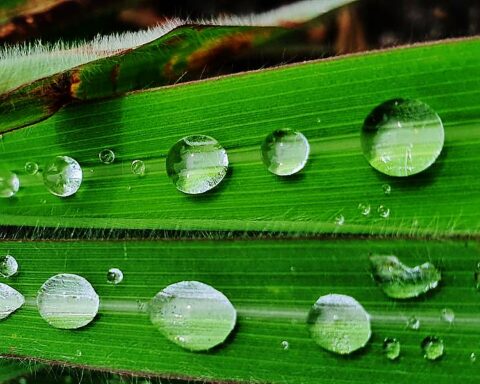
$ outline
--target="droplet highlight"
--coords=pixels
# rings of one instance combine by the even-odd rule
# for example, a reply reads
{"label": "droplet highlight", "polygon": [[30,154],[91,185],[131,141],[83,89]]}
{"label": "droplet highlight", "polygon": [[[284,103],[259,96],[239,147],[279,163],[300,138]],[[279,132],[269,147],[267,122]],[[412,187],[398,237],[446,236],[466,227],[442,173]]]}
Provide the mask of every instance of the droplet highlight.
{"label": "droplet highlight", "polygon": [[102,162],[104,164],[111,164],[114,162],[115,158],[115,153],[110,149],[105,149],[101,151],[100,151],[98,155],[100,162]]}
{"label": "droplet highlight", "polygon": [[444,355],[444,345],[443,340],[435,336],[427,336],[422,342],[421,346],[424,353],[424,358],[432,361],[437,360]]}
{"label": "droplet highlight", "polygon": [[383,351],[386,357],[390,360],[395,360],[399,358],[401,350],[401,346],[399,341],[397,339],[393,338],[387,338],[384,340],[383,347]]}
{"label": "droplet highlight", "polygon": [[61,197],[67,197],[76,193],[81,185],[83,177],[83,172],[78,162],[73,158],[66,156],[57,156],[48,163],[46,165],[43,174],[43,178],[44,184],[51,194]]}
{"label": "droplet highlight", "polygon": [[0,197],[5,198],[9,198],[15,195],[18,191],[20,187],[20,180],[16,174],[7,170],[0,168]]}
{"label": "droplet highlight", "polygon": [[30,175],[35,175],[38,173],[39,169],[39,165],[35,162],[28,161],[30,162],[26,162],[24,168],[26,173]]}
{"label": "droplet highlight", "polygon": [[7,318],[11,314],[17,310],[22,307],[25,301],[24,296],[14,289],[6,284],[0,283],[0,320]]}
{"label": "droplet highlight", "polygon": [[116,268],[111,268],[107,273],[107,281],[108,283],[116,285],[121,283],[122,282],[124,277],[123,273],[120,269]]}
{"label": "droplet highlight", "polygon": [[144,162],[141,160],[135,160],[131,163],[131,167],[132,173],[138,176],[144,176],[146,171],[146,167]]}
{"label": "droplet highlight", "polygon": [[8,255],[1,256],[0,259],[0,276],[1,276],[5,278],[9,278],[17,274],[18,270],[18,263],[16,259],[11,255],[7,254]]}

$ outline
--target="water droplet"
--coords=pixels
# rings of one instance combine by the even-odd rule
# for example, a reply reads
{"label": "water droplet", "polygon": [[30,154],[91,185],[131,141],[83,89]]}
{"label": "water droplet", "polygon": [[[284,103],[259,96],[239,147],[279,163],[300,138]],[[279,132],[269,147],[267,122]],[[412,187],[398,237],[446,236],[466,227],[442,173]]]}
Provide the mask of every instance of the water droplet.
{"label": "water droplet", "polygon": [[371,334],[370,317],[363,307],[353,298],[349,296],[338,294],[329,294],[319,298],[313,306],[309,313],[307,321],[309,327],[310,335],[316,343],[326,350],[340,354],[348,354],[365,346],[370,338]]}
{"label": "water droplet", "polygon": [[34,175],[38,173],[39,169],[39,165],[35,162],[28,161],[30,162],[26,162],[24,168],[26,173],[30,175]]}
{"label": "water droplet", "polygon": [[145,175],[146,168],[145,163],[141,160],[134,160],[131,165],[131,169],[134,175],[143,176]]}
{"label": "water droplet", "polygon": [[168,286],[157,294],[151,301],[149,309],[151,322],[166,338],[186,349],[193,351],[201,351],[208,350],[224,342],[233,329],[236,323],[236,310],[226,296],[212,287],[203,283],[195,281],[183,281]]}
{"label": "water droplet", "polygon": [[24,296],[17,291],[6,284],[0,283],[0,319],[4,319],[17,310],[23,305],[25,301]]}
{"label": "water droplet", "polygon": [[116,268],[111,268],[107,273],[107,282],[113,284],[117,285],[123,281],[123,273],[120,269]]}
{"label": "water droplet", "polygon": [[1,256],[0,259],[0,274],[2,277],[9,278],[16,274],[18,271],[18,264],[15,258],[8,254],[7,255]]}
{"label": "water droplet", "polygon": [[385,102],[374,109],[365,120],[362,132],[362,147],[365,156],[373,168],[387,175],[401,177],[417,174],[430,167],[438,157],[444,145],[444,130],[442,122],[438,115],[425,103],[415,100],[396,99]]}
{"label": "water droplet", "polygon": [[406,266],[395,256],[391,255],[387,256],[383,255],[372,255],[370,259],[374,279],[379,283],[383,290],[389,297],[397,299],[403,299],[416,297],[437,287],[441,278],[441,273],[436,269],[434,265],[428,262],[412,268]]}
{"label": "water droplet", "polygon": [[396,360],[400,355],[401,347],[400,343],[397,339],[393,338],[386,338],[384,341],[383,346],[383,350],[386,357],[390,360]]}
{"label": "water droplet", "polygon": [[455,315],[454,311],[448,308],[444,308],[441,312],[441,319],[446,322],[450,324],[454,323]]}
{"label": "water droplet", "polygon": [[99,297],[91,285],[87,280],[80,276],[72,274],[60,274],[52,277],[43,284],[38,293],[37,300],[37,304],[39,312],[43,319],[55,328],[68,329],[75,329],[83,327],[91,322],[97,314],[99,305]]}
{"label": "water droplet", "polygon": [[475,353],[473,352],[472,352],[469,357],[470,361],[473,363],[475,363],[477,358]]}
{"label": "water droplet", "polygon": [[47,189],[54,195],[62,197],[67,197],[76,193],[81,186],[83,175],[82,170],[78,162],[72,158],[67,156],[56,156],[53,160],[46,164],[43,176],[44,183]]}
{"label": "water droplet", "polygon": [[218,185],[224,178],[227,172],[229,163],[226,151],[215,139],[204,135],[194,135],[185,137],[174,144],[167,155],[166,164],[167,173],[177,189],[182,192],[189,194],[200,194],[209,191]]}
{"label": "water droplet", "polygon": [[420,324],[421,326],[420,320],[418,320],[415,316],[411,316],[407,321],[406,324],[407,328],[412,330],[416,330],[420,329]]}
{"label": "water droplet", "polygon": [[368,216],[369,215],[371,211],[371,207],[370,204],[365,203],[361,203],[358,205],[358,209],[361,215],[366,216]]}
{"label": "water droplet", "polygon": [[341,215],[336,216],[334,221],[337,226],[342,226],[345,222],[345,218],[344,216],[340,214]]}
{"label": "water droplet", "polygon": [[0,169],[0,197],[7,198],[11,197],[17,193],[20,187],[20,180],[16,174],[4,169]]}
{"label": "water droplet", "polygon": [[18,379],[18,384],[27,384],[28,382],[28,380],[24,377],[22,377]]}
{"label": "water droplet", "polygon": [[105,164],[110,164],[114,162],[115,158],[115,153],[110,149],[105,149],[101,151],[98,156],[100,161]]}
{"label": "water droplet", "polygon": [[289,342],[285,340],[281,342],[281,345],[284,350],[288,350],[289,348]]}
{"label": "water droplet", "polygon": [[262,145],[262,151],[263,161],[269,171],[274,174],[280,176],[288,176],[296,173],[303,169],[307,162],[309,154],[310,148],[308,141],[302,133],[289,129],[282,129],[275,131],[267,136]]}
{"label": "water droplet", "polygon": [[82,355],[82,351],[81,350],[77,350],[75,354],[76,354],[77,357],[81,357]]}
{"label": "water droplet", "polygon": [[383,205],[380,205],[377,209],[377,213],[378,213],[380,217],[384,218],[388,218],[390,215],[390,209],[387,207]]}
{"label": "water droplet", "polygon": [[388,184],[383,184],[382,187],[383,193],[386,195],[390,195],[392,190],[391,186]]}
{"label": "water droplet", "polygon": [[439,338],[435,336],[427,336],[422,342],[421,346],[423,350],[425,359],[432,360],[436,360],[440,358],[444,353],[444,345],[443,341]]}
{"label": "water droplet", "polygon": [[477,290],[480,290],[480,262],[479,262],[476,267],[476,268],[474,272],[474,283]]}

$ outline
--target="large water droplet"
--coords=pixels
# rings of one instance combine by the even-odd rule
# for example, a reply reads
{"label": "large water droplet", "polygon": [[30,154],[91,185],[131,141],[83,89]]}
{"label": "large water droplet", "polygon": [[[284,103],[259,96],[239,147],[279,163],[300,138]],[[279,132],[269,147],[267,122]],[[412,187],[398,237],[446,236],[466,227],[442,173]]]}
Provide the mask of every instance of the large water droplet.
{"label": "large water droplet", "polygon": [[370,259],[374,279],[379,283],[383,290],[389,297],[397,299],[403,299],[416,297],[438,286],[442,274],[436,269],[434,265],[428,262],[412,268],[406,266],[395,256],[373,255]]}
{"label": "large water droplet", "polygon": [[419,173],[431,166],[440,154],[444,144],[444,130],[442,122],[438,115],[425,103],[415,100],[396,99],[385,102],[374,109],[365,120],[362,132],[362,145],[364,154],[372,167],[387,175],[401,177]]}
{"label": "large water droplet", "polygon": [[151,321],[166,338],[186,349],[193,351],[201,351],[208,350],[224,342],[233,329],[236,323],[236,310],[226,296],[212,287],[203,283],[195,281],[183,281],[168,286],[157,294],[152,300],[149,308]]}
{"label": "large water droplet", "polygon": [[0,168],[0,197],[7,198],[11,197],[17,193],[20,187],[20,180],[16,174],[4,169]]}
{"label": "large water droplet", "polygon": [[43,319],[55,328],[68,329],[75,329],[80,328],[88,324],[94,319],[97,314],[99,306],[99,297],[91,285],[87,280],[80,276],[72,274],[60,274],[52,277],[43,284],[38,293],[37,302],[39,312]]}
{"label": "large water droplet", "polygon": [[406,325],[408,329],[415,330],[421,329],[420,328],[420,324],[421,326],[420,320],[418,320],[415,316],[411,316],[411,317],[407,319]]}
{"label": "large water droplet", "polygon": [[310,148],[308,141],[302,133],[289,129],[283,129],[275,131],[267,136],[262,145],[262,151],[263,161],[269,171],[274,174],[280,176],[288,176],[296,173],[303,169],[308,159]]}
{"label": "large water droplet", "polygon": [[365,346],[371,336],[370,317],[363,307],[353,298],[349,296],[338,294],[329,294],[319,298],[313,306],[309,313],[307,321],[311,336],[315,342],[326,350],[340,354],[348,354]]}
{"label": "large water droplet", "polygon": [[122,282],[124,277],[123,273],[120,269],[116,268],[111,268],[107,273],[107,282],[116,285]]}
{"label": "large water droplet", "polygon": [[423,350],[425,359],[432,360],[436,360],[440,358],[444,353],[444,345],[443,341],[439,338],[435,336],[427,336],[422,342],[421,346]]}
{"label": "large water droplet", "polygon": [[98,156],[100,161],[105,164],[110,164],[114,162],[115,158],[115,154],[112,150],[108,149],[105,149],[101,151]]}
{"label": "large water droplet", "polygon": [[27,163],[26,161],[24,168],[26,173],[30,175],[34,175],[38,173],[39,167],[39,165],[35,162],[28,161]]}
{"label": "large water droplet", "polygon": [[202,135],[195,135],[186,137],[174,144],[167,155],[166,164],[167,173],[178,190],[188,194],[200,194],[210,190],[217,186],[223,179],[227,172],[229,163],[227,154],[224,148],[214,139],[208,136]]}
{"label": "large water droplet", "polygon": [[18,309],[24,304],[25,300],[22,294],[17,291],[6,284],[0,283],[0,319],[4,319],[12,313]]}
{"label": "large water droplet", "polygon": [[441,312],[441,319],[445,322],[450,324],[454,324],[453,323],[455,319],[455,315],[454,311],[448,308],[444,308]]}
{"label": "large water droplet", "polygon": [[54,195],[62,197],[67,197],[76,193],[81,186],[83,175],[82,170],[78,162],[72,158],[67,156],[56,156],[53,160],[46,164],[43,174],[44,183],[47,189]]}
{"label": "large water droplet", "polygon": [[393,338],[387,338],[384,340],[383,347],[384,353],[386,357],[390,360],[396,360],[400,355],[401,347],[400,343],[397,339]]}
{"label": "large water droplet", "polygon": [[0,274],[2,277],[9,278],[16,274],[18,271],[18,263],[16,259],[12,256],[8,254],[7,255],[1,256],[0,259]]}

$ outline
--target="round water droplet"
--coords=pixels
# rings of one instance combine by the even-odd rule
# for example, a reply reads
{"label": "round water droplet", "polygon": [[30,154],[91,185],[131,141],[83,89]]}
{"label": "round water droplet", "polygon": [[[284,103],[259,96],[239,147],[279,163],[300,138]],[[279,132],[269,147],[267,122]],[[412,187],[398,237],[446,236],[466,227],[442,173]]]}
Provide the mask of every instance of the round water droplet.
{"label": "round water droplet", "polygon": [[78,162],[72,158],[67,156],[56,156],[53,160],[46,164],[43,174],[43,180],[46,187],[53,195],[64,197],[70,196],[76,193],[81,186],[83,175],[82,170]]}
{"label": "round water droplet", "polygon": [[473,363],[475,363],[477,358],[475,353],[473,352],[472,352],[469,357],[470,361]]}
{"label": "round water droplet", "polygon": [[116,268],[111,268],[107,273],[107,282],[113,284],[117,285],[123,281],[123,273],[120,269]]}
{"label": "round water droplet", "polygon": [[110,164],[114,162],[115,158],[115,154],[112,150],[108,149],[105,149],[101,151],[98,156],[100,161],[105,164]]}
{"label": "round water droplet", "polygon": [[386,195],[390,195],[392,190],[391,186],[388,184],[383,184],[382,187],[383,193]]}
{"label": "round water droplet", "polygon": [[370,317],[363,307],[353,298],[349,296],[338,294],[330,294],[325,296],[321,296],[313,306],[309,313],[307,322],[311,336],[316,343],[326,350],[340,354],[348,354],[365,346],[370,338],[371,334]]}
{"label": "round water droplet", "polygon": [[432,360],[436,360],[440,358],[444,353],[444,345],[443,341],[439,338],[435,336],[427,336],[422,342],[421,346],[423,350],[425,359]]}
{"label": "round water droplet", "polygon": [[397,339],[393,338],[386,338],[384,341],[383,346],[383,350],[386,357],[390,360],[396,360],[400,355],[401,347],[400,343]]}
{"label": "round water droplet", "polygon": [[448,308],[444,308],[441,312],[441,319],[446,322],[450,324],[454,323],[455,315],[454,311]]}
{"label": "round water droplet", "polygon": [[0,169],[0,197],[5,198],[9,198],[15,195],[18,191],[20,187],[20,180],[16,174],[4,169]]}
{"label": "round water droplet", "polygon": [[8,254],[7,255],[1,256],[0,259],[0,274],[2,277],[9,278],[16,274],[18,271],[18,264],[15,258]]}
{"label": "round water droplet", "polygon": [[17,291],[6,284],[0,283],[0,320],[4,319],[17,310],[23,305],[25,301],[24,296]]}
{"label": "round water droplet", "polygon": [[423,171],[432,165],[438,157],[444,145],[444,130],[442,122],[438,115],[425,103],[415,100],[396,99],[387,101],[374,109],[365,120],[363,127],[361,140],[364,154],[373,168],[387,175],[401,177],[413,175]]}
{"label": "round water droplet", "polygon": [[384,218],[388,218],[390,215],[390,209],[387,207],[383,205],[380,205],[377,209],[377,211],[380,217]]}
{"label": "round water droplet", "polygon": [[34,175],[38,173],[39,167],[39,165],[35,162],[28,161],[30,162],[26,162],[24,168],[26,173],[30,175]]}
{"label": "round water droplet", "polygon": [[131,169],[134,174],[140,176],[144,176],[145,174],[146,168],[145,163],[141,160],[134,160],[131,165]]}
{"label": "round water droplet", "polygon": [[369,215],[371,211],[371,207],[370,204],[365,203],[361,203],[358,205],[358,209],[361,215],[366,216],[368,216]]}
{"label": "round water droplet", "polygon": [[37,304],[39,312],[43,319],[55,328],[68,329],[75,329],[83,327],[91,322],[97,314],[99,306],[99,297],[91,285],[87,280],[80,276],[72,274],[60,274],[52,277],[43,284],[38,293],[37,300]]}
{"label": "round water droplet", "polygon": [[342,226],[345,222],[345,218],[344,216],[340,214],[341,215],[336,216],[334,221],[337,226]]}
{"label": "round water droplet", "polygon": [[166,161],[166,167],[167,173],[179,191],[189,194],[200,194],[209,191],[218,185],[224,178],[227,172],[229,163],[226,151],[216,140],[208,136],[202,135],[192,135],[184,138],[175,143],[168,153]]}
{"label": "round water droplet", "polygon": [[413,316],[409,318],[406,323],[407,328],[413,330],[419,330],[421,325],[420,320],[419,320],[414,316]]}
{"label": "round water droplet", "polygon": [[288,350],[289,348],[289,342],[285,340],[281,342],[281,345],[284,350]]}
{"label": "round water droplet", "polygon": [[280,176],[288,176],[296,173],[303,169],[307,162],[310,150],[309,142],[302,133],[289,129],[283,129],[275,131],[267,136],[261,147],[262,151],[263,161],[269,171],[274,174]]}
{"label": "round water droplet", "polygon": [[168,339],[186,349],[193,351],[203,351],[208,350],[224,342],[233,329],[236,323],[236,310],[226,296],[212,287],[203,283],[195,281],[183,281],[168,286],[157,294],[151,301],[149,309],[151,322]]}

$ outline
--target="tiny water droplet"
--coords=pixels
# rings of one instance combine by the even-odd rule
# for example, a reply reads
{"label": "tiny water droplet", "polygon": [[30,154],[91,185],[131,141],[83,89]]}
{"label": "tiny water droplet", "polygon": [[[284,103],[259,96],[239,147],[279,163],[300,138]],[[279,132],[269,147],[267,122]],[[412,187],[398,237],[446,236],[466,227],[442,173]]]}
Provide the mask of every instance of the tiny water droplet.
{"label": "tiny water droplet", "polygon": [[345,222],[345,218],[344,216],[340,214],[341,215],[336,216],[334,221],[337,226],[342,226]]}
{"label": "tiny water droplet", "polygon": [[369,215],[371,211],[371,207],[370,204],[366,203],[361,203],[358,205],[358,209],[361,215],[366,216],[368,216]]}
{"label": "tiny water droplet", "polygon": [[288,350],[289,348],[289,342],[285,340],[281,342],[281,345],[284,350]]}
{"label": "tiny water droplet", "polygon": [[370,316],[357,300],[349,296],[338,294],[329,294],[319,298],[310,310],[307,321],[308,326],[312,339],[319,345],[326,350],[340,354],[349,354],[365,346],[371,336]]}
{"label": "tiny water droplet", "polygon": [[105,164],[110,164],[114,162],[115,158],[115,153],[110,149],[105,149],[101,151],[100,151],[98,155],[100,161]]}
{"label": "tiny water droplet", "polygon": [[383,346],[383,350],[386,357],[390,360],[396,360],[400,355],[401,347],[400,343],[397,339],[393,338],[386,338],[384,341]]}
{"label": "tiny water droplet", "polygon": [[9,278],[15,275],[18,271],[18,263],[16,259],[12,256],[8,254],[7,255],[1,256],[0,259],[0,274],[2,277]]}
{"label": "tiny water droplet", "polygon": [[391,186],[388,184],[383,184],[382,187],[383,193],[386,195],[390,195],[392,190]]}
{"label": "tiny water droplet", "polygon": [[39,169],[39,165],[35,162],[30,161],[26,162],[24,168],[26,173],[30,175],[34,175],[38,173]]}
{"label": "tiny water droplet", "polygon": [[378,213],[380,217],[384,218],[388,218],[390,215],[390,209],[387,207],[383,205],[380,205],[377,209],[377,213]]}
{"label": "tiny water droplet", "polygon": [[480,262],[478,262],[476,268],[474,272],[474,284],[476,289],[479,290],[480,290]]}
{"label": "tiny water droplet", "polygon": [[411,316],[407,321],[406,324],[407,328],[413,330],[419,330],[421,325],[420,320],[418,320],[415,316]]}
{"label": "tiny water droplet", "polygon": [[131,164],[131,169],[133,174],[140,176],[144,176],[145,174],[146,168],[145,163],[141,160],[134,160]]}
{"label": "tiny water droplet", "polygon": [[116,285],[122,282],[124,277],[123,273],[120,269],[116,268],[111,268],[107,273],[107,282],[112,284]]}
{"label": "tiny water droplet", "polygon": [[46,187],[51,194],[61,197],[67,197],[76,193],[81,185],[83,177],[83,172],[78,162],[72,158],[67,156],[57,156],[48,163],[46,165],[43,174],[43,180]]}
{"label": "tiny water droplet", "polygon": [[443,340],[435,336],[427,336],[422,342],[421,346],[423,350],[424,354],[424,358],[431,361],[436,360],[443,356],[444,352],[444,345]]}
{"label": "tiny water droplet", "polygon": [[469,357],[470,361],[473,363],[475,363],[477,358],[475,353],[473,352],[472,352]]}
{"label": "tiny water droplet", "polygon": [[444,308],[441,312],[441,319],[445,322],[450,323],[448,324],[453,324],[455,318],[455,314],[454,311],[448,308]]}
{"label": "tiny water droplet", "polygon": [[4,169],[0,169],[0,197],[5,198],[9,198],[15,195],[18,191],[20,187],[20,180],[16,174]]}
{"label": "tiny water droplet", "polygon": [[22,307],[25,301],[24,296],[17,291],[6,284],[0,283],[0,320],[6,318],[21,307]]}
{"label": "tiny water droplet", "polygon": [[274,174],[280,176],[290,176],[302,170],[307,162],[310,150],[310,146],[307,139],[302,133],[289,129],[281,129],[273,132],[266,137],[261,147],[262,151],[263,162],[269,171]]}
{"label": "tiny water droplet", "polygon": [[149,304],[150,319],[153,325],[168,339],[188,350],[195,351],[203,351],[208,350],[224,342],[233,329],[236,323],[236,310],[225,295],[207,284],[195,281],[183,281],[168,286],[157,294]]}
{"label": "tiny water droplet", "polygon": [[444,144],[444,129],[440,117],[426,104],[417,100],[396,99],[385,102],[374,109],[365,120],[362,131],[362,146],[365,157],[373,168],[390,176],[404,177],[416,174],[425,170],[431,166],[439,156]]}
{"label": "tiny water droplet", "polygon": [[53,327],[63,329],[75,329],[83,327],[90,323],[94,319],[97,314],[99,306],[99,297],[91,285],[87,280],[80,276],[72,274],[60,274],[52,277],[43,284],[38,293],[37,300],[37,304],[39,312],[42,318]]}
{"label": "tiny water droplet", "polygon": [[441,273],[436,269],[434,265],[428,262],[412,268],[405,266],[396,256],[390,255],[372,255],[370,259],[373,277],[381,287],[387,296],[397,299],[404,299],[416,297],[437,287],[441,279]]}
{"label": "tiny water droplet", "polygon": [[82,355],[82,351],[81,350],[77,350],[76,352],[76,356],[79,357],[83,356]]}
{"label": "tiny water droplet", "polygon": [[178,190],[187,194],[200,194],[208,191],[214,188],[221,183],[227,173],[229,162],[226,150],[214,138],[204,135],[195,135],[184,137],[172,146],[167,156],[166,162],[167,174],[170,178]]}

